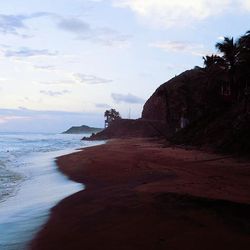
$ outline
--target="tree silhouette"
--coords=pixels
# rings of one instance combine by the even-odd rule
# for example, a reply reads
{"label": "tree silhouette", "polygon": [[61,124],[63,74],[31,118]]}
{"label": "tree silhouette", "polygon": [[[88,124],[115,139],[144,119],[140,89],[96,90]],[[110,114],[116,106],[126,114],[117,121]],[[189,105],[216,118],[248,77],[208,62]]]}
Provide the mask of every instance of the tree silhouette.
{"label": "tree silhouette", "polygon": [[239,52],[240,54],[239,42],[234,40],[234,38],[224,37],[224,41],[222,42],[216,43],[215,47],[222,53],[222,57],[224,61],[225,69],[228,73],[229,77],[229,89],[230,93],[233,92],[234,96],[237,96],[237,89],[238,89],[235,83],[235,79],[236,69],[239,63]]}
{"label": "tree silhouette", "polygon": [[104,117],[106,117],[105,122],[105,128],[109,126],[111,123],[113,121],[117,119],[121,119],[120,113],[114,109],[109,109],[111,110],[106,110],[104,114]]}
{"label": "tree silhouette", "polygon": [[231,70],[235,69],[236,66],[238,61],[239,49],[239,45],[238,41],[235,41],[234,38],[224,37],[224,40],[225,41],[216,43],[215,47],[222,53],[222,57],[224,60],[227,67],[227,69]]}
{"label": "tree silhouette", "polygon": [[212,56],[207,56],[203,57],[204,63],[205,68],[211,68],[217,66],[222,67],[224,65],[224,61],[223,58],[217,55],[210,55]]}
{"label": "tree silhouette", "polygon": [[243,36],[239,38],[239,67],[240,75],[243,76],[244,76],[245,80],[248,80],[250,75],[249,69],[250,61],[250,31],[248,31]]}
{"label": "tree silhouette", "polygon": [[244,35],[239,38],[239,51],[240,49],[239,58],[240,65],[239,68],[239,76],[241,85],[240,86],[240,97],[244,97],[243,98],[245,102],[245,110],[246,112],[249,108],[250,87],[250,82],[249,84],[250,78],[250,72],[249,68],[250,62],[250,31],[247,31]]}
{"label": "tree silhouette", "polygon": [[221,86],[221,93],[226,101],[226,97],[231,103],[233,99],[239,102],[243,99],[249,99],[250,87],[250,72],[249,68],[250,64],[250,31],[248,31],[238,39],[234,39],[233,37],[224,37],[224,41],[216,43],[215,47],[221,54],[221,56],[215,55],[207,56],[203,57],[204,65],[204,76],[206,80],[207,84],[207,92],[218,89],[219,86]]}

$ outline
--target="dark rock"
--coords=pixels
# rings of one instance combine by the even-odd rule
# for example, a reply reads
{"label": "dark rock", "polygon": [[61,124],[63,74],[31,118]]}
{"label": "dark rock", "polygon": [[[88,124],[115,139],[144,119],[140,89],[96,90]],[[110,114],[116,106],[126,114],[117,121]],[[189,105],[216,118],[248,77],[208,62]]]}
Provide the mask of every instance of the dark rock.
{"label": "dark rock", "polygon": [[158,137],[165,136],[165,123],[161,121],[156,121],[141,119],[134,120],[128,119],[119,119],[112,122],[109,127],[108,127],[102,131],[96,134],[91,136],[89,139],[94,140],[103,140],[113,138],[119,138],[140,137]]}
{"label": "dark rock", "polygon": [[246,155],[250,155],[250,114],[245,111],[246,99],[238,100],[228,100],[221,93],[221,85],[219,81],[209,79],[208,73],[202,68],[197,67],[194,69],[186,71],[160,86],[147,101],[143,107],[142,118],[137,120],[131,120],[123,119],[114,121],[108,128],[90,137],[90,139],[99,140],[113,138],[142,137],[164,137],[174,144],[191,146],[215,149],[221,152],[242,154]]}

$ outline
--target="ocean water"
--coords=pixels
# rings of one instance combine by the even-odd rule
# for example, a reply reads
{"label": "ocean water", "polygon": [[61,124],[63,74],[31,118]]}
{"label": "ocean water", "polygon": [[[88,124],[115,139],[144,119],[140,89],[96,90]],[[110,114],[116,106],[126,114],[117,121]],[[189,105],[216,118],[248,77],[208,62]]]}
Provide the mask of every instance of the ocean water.
{"label": "ocean water", "polygon": [[71,153],[81,148],[97,145],[104,142],[95,142],[81,141],[80,138],[87,135],[51,134],[10,133],[0,133],[0,250],[23,250],[27,249],[30,242],[35,235],[47,221],[51,208],[57,204],[62,199],[85,188],[81,183],[75,183],[59,172],[55,163],[55,158],[61,155]]}

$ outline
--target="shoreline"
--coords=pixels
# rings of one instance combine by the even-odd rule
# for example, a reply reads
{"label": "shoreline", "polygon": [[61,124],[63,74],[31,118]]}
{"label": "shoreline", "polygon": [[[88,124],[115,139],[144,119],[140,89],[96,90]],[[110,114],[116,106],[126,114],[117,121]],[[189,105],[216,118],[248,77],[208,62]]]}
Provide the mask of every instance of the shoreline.
{"label": "shoreline", "polygon": [[[0,248],[8,250],[23,250],[27,248],[34,237],[41,229],[49,217],[49,210],[56,205],[58,201],[84,188],[81,184],[71,181],[59,171],[54,161],[55,157],[68,153],[72,153],[76,150],[65,149],[67,150],[63,150],[48,152],[36,152],[22,158],[21,163],[25,165],[20,169],[16,169],[15,173],[23,176],[23,180],[19,184],[18,189],[14,195],[9,195],[0,205]],[[45,195],[48,194],[48,189],[53,193],[48,196]]]}
{"label": "shoreline", "polygon": [[59,157],[57,163],[59,170],[76,182],[84,183],[86,189],[66,198],[53,208],[48,222],[30,245],[32,250],[47,249],[81,249],[92,250],[107,249],[111,250],[170,249],[248,249],[250,242],[250,182],[249,184],[250,166],[249,162],[226,158],[222,158],[218,155],[194,150],[187,150],[173,147],[163,148],[160,141],[153,139],[114,139],[103,145],[87,148],[79,152]]}

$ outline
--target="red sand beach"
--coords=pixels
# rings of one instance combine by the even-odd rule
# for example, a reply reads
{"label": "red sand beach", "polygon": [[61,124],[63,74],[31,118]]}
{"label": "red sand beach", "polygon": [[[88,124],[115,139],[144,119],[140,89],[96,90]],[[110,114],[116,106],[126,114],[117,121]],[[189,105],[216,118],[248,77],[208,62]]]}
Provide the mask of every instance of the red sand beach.
{"label": "red sand beach", "polygon": [[57,162],[60,170],[74,181],[86,184],[86,189],[63,200],[53,209],[50,219],[31,244],[31,249],[36,250],[74,249],[93,250],[160,250],[164,249],[175,250],[213,250],[217,249],[238,250],[248,250],[250,245],[250,163],[232,158],[194,150],[187,150],[175,147],[164,147],[159,141],[146,139],[110,140],[106,145],[88,148],[76,153],[60,157]]}

